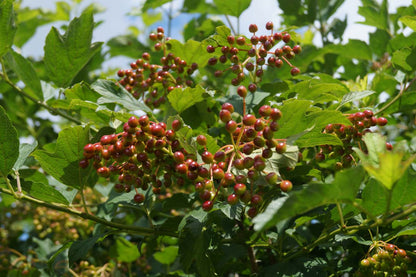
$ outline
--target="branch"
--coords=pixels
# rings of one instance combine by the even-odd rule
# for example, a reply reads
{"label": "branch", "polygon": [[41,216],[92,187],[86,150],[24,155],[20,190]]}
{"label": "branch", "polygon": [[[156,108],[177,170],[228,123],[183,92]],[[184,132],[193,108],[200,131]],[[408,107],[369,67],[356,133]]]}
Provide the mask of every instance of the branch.
{"label": "branch", "polygon": [[79,125],[83,125],[83,122],[63,112],[48,105],[42,101],[39,100],[26,93],[24,90],[14,84],[4,73],[0,73],[0,77],[10,86],[14,89],[22,96],[30,100],[36,104],[46,109],[53,114],[56,114],[62,116],[62,117]]}
{"label": "branch", "polygon": [[[175,232],[167,231],[158,229],[158,225],[153,228],[149,228],[141,227],[137,226],[127,225],[106,220],[91,214],[86,213],[66,206],[61,204],[53,203],[49,203],[32,197],[27,195],[22,195],[18,198],[41,206],[42,206],[69,214],[99,223],[118,230],[133,233],[144,236],[159,235],[164,235],[174,237],[178,237],[178,234]],[[4,188],[0,187],[0,192],[11,195],[14,193],[9,189]]]}

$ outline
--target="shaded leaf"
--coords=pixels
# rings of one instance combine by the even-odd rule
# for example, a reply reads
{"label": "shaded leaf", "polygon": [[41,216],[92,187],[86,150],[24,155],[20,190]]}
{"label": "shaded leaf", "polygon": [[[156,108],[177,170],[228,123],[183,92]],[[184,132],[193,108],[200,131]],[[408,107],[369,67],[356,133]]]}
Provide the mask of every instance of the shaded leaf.
{"label": "shaded leaf", "polygon": [[169,246],[164,248],[159,252],[154,253],[153,256],[159,263],[168,265],[173,263],[175,260],[178,254],[178,250],[179,250],[178,246]]}
{"label": "shaded leaf", "polygon": [[1,148],[0,155],[0,175],[7,176],[9,172],[12,168],[17,160],[19,156],[19,141],[17,136],[17,132],[6,113],[2,106],[0,106],[0,150]]}
{"label": "shaded leaf", "polygon": [[15,163],[13,167],[13,170],[19,170],[24,164],[24,163],[29,155],[34,151],[38,144],[37,141],[33,141],[35,142],[31,144],[25,144],[27,143],[21,144],[19,146],[19,154],[18,158]]}
{"label": "shaded leaf", "polygon": [[31,62],[30,62],[21,55],[15,51],[11,50],[6,56],[7,61],[12,70],[16,73],[19,78],[25,85],[25,91],[36,99],[43,100],[43,95],[41,83],[39,78],[37,75]]}
{"label": "shaded leaf", "polygon": [[320,206],[328,204],[340,202],[349,203],[354,200],[359,187],[365,175],[365,173],[362,167],[357,167],[342,171],[337,173],[333,182],[328,184],[319,183],[311,184],[302,190],[289,193],[289,197],[276,199],[267,207],[264,213],[260,214],[253,219],[255,230],[263,230],[272,226],[285,219],[294,217],[294,216],[302,214]]}

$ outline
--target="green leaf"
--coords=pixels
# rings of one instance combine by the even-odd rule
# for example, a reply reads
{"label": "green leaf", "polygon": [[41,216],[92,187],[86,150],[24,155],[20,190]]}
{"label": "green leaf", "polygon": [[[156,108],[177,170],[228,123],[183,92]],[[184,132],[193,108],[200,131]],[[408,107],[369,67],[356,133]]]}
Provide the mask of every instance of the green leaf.
{"label": "green leaf", "polygon": [[30,144],[25,144],[27,143],[21,144],[19,146],[19,154],[18,158],[15,163],[13,167],[13,170],[19,170],[24,164],[24,163],[29,155],[32,153],[37,146],[38,144],[36,140],[34,143]]}
{"label": "green leaf", "polygon": [[58,191],[51,186],[47,184],[40,183],[34,182],[27,182],[23,181],[21,185],[22,185],[22,190],[26,193],[37,199],[42,200],[46,202],[53,203],[60,203],[65,205],[69,204],[68,200]]}
{"label": "green leaf", "polygon": [[177,88],[171,91],[168,95],[168,99],[173,108],[179,113],[183,112],[188,108],[197,103],[203,101],[205,98],[213,96],[204,89],[199,85],[194,88],[189,87],[185,88]]}
{"label": "green leaf", "polygon": [[250,6],[251,0],[238,0],[228,1],[218,0],[214,0],[214,4],[215,4],[220,13],[237,17],[239,17],[242,13],[245,10]]}
{"label": "green leaf", "polygon": [[303,99],[312,100],[315,102],[328,102],[334,100],[340,100],[345,94],[349,92],[348,88],[340,82],[336,80],[329,80],[332,82],[327,82],[326,80],[318,79],[312,78],[314,79],[307,80],[298,83],[291,89],[298,94],[299,99]]}
{"label": "green leaf", "polygon": [[325,184],[319,183],[311,184],[302,190],[289,193],[289,196],[285,198],[280,198],[271,202],[264,212],[253,219],[255,230],[259,231],[270,227],[285,219],[299,215],[321,206],[333,203],[351,203],[355,198],[360,185],[364,178],[365,173],[362,167],[357,167],[341,171],[337,173],[333,182]]}
{"label": "green leaf", "polygon": [[140,102],[132,96],[132,94],[127,91],[123,88],[116,85],[113,81],[109,80],[99,79],[90,87],[103,96],[98,99],[97,103],[100,104],[111,103],[115,103],[119,104],[125,108],[130,111],[135,111],[139,110],[143,111],[147,113],[151,113],[152,112],[144,103]]}
{"label": "green leaf", "polygon": [[91,44],[93,28],[94,27],[93,16],[91,11],[85,12],[78,18],[74,18],[70,23],[67,30],[64,35],[61,35],[57,29],[53,27],[47,36],[44,49],[45,53],[44,62],[45,60],[45,68],[49,78],[57,85],[61,87],[65,87],[69,86],[78,73],[82,70],[94,55],[100,51],[101,45],[103,43],[97,43]]}
{"label": "green leaf", "polygon": [[405,154],[400,149],[391,151],[386,151],[386,138],[377,133],[368,133],[364,135],[363,139],[367,147],[368,154],[364,154],[361,150],[356,148],[354,149],[362,161],[364,167],[369,174],[380,182],[383,186],[389,190],[391,190],[395,184],[403,175],[409,165],[416,159],[416,155],[414,155],[405,161],[402,161]]}
{"label": "green leaf", "polygon": [[0,175],[7,176],[17,160],[19,156],[19,141],[17,136],[17,132],[6,113],[6,112],[2,106],[0,106],[0,150],[1,148],[0,155]]}
{"label": "green leaf", "polygon": [[412,16],[406,15],[408,16],[404,16],[399,19],[399,20],[414,31],[416,31],[416,16]]}
{"label": "green leaf", "polygon": [[358,7],[358,14],[362,15],[365,19],[365,21],[360,23],[367,25],[374,26],[380,29],[384,30],[388,30],[388,16],[387,5],[386,0],[383,0],[383,2],[381,5],[374,1],[363,1],[363,6]]}
{"label": "green leaf", "polygon": [[13,0],[4,0],[0,2],[0,58],[12,47],[13,43],[14,36],[16,32],[15,19],[15,13],[13,9]]}
{"label": "green leaf", "polygon": [[111,57],[118,56],[125,56],[136,59],[146,48],[137,38],[136,36],[129,34],[127,35],[122,35],[115,37],[111,39],[107,42],[107,46],[111,49],[109,49],[109,53]]}
{"label": "green leaf", "polygon": [[41,83],[39,78],[37,75],[31,62],[30,62],[22,56],[13,50],[11,50],[6,56],[7,61],[12,70],[17,74],[19,78],[25,85],[25,91],[36,99],[43,100],[43,95]]}
{"label": "green leaf", "polygon": [[138,259],[140,255],[139,251],[138,250],[137,245],[135,245],[126,239],[122,237],[117,237],[115,242],[112,246],[110,250],[110,256],[114,258],[118,261],[130,263]]}
{"label": "green leaf", "polygon": [[108,235],[106,234],[97,233],[97,234],[84,240],[78,240],[73,242],[69,249],[68,253],[69,265],[71,265],[75,262],[85,257],[90,249],[99,241],[103,239]]}
{"label": "green leaf", "polygon": [[181,57],[181,59],[185,60],[189,64],[196,63],[200,68],[206,65],[210,56],[203,44],[201,42],[193,40],[188,40],[183,44],[177,40],[172,39],[167,42],[168,49],[177,56]]}
{"label": "green leaf", "polygon": [[358,91],[350,92],[344,95],[339,106],[337,107],[339,108],[347,103],[359,100],[375,93],[375,91],[365,90],[363,91]]}
{"label": "green leaf", "polygon": [[416,49],[407,48],[403,48],[394,52],[391,61],[393,64],[402,68],[407,71],[411,71],[415,68],[416,64]]}
{"label": "green leaf", "polygon": [[172,0],[146,0],[142,8],[142,12],[145,12],[150,9],[154,9],[159,7],[167,3],[172,2]]}
{"label": "green leaf", "polygon": [[175,260],[178,254],[179,247],[177,246],[170,246],[163,248],[162,251],[154,253],[153,256],[159,263],[167,265],[172,264]]}
{"label": "green leaf", "polygon": [[[74,188],[79,189],[87,184],[87,179],[90,174],[89,170],[80,168],[79,165],[79,161],[83,156],[83,148],[89,141],[89,128],[84,128],[80,126],[76,126],[74,127],[66,128],[60,132],[57,141],[55,151],[54,153],[48,152],[44,150],[37,150],[32,154],[39,162],[42,168],[49,174],[64,184]],[[89,186],[93,185],[92,183],[88,183]]]}

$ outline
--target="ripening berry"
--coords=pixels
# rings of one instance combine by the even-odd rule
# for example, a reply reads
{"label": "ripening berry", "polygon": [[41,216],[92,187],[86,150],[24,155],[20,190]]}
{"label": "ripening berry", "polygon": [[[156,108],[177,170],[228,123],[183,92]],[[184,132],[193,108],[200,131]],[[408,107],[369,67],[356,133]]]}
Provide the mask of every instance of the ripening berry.
{"label": "ripening berry", "polygon": [[286,142],[279,142],[278,144],[277,142],[276,149],[275,147],[277,153],[282,154],[286,152],[287,146],[286,147]]}
{"label": "ripening berry", "polygon": [[300,72],[299,68],[295,67],[293,68],[292,68],[290,72],[292,76],[295,76],[299,74]]}
{"label": "ripening berry", "polygon": [[235,41],[235,37],[233,36],[228,36],[227,39],[228,43],[232,45],[232,43],[233,45]]}
{"label": "ripening berry", "polygon": [[237,204],[239,199],[237,195],[235,194],[231,194],[227,197],[227,201],[230,205],[234,205]]}
{"label": "ripening berry", "polygon": [[291,39],[291,38],[290,34],[287,33],[283,35],[282,40],[286,43],[288,43]]}
{"label": "ripening berry", "polygon": [[237,127],[237,123],[235,121],[231,120],[230,120],[226,123],[225,128],[228,131],[226,132],[233,133],[236,131]]}
{"label": "ripening berry", "polygon": [[273,121],[277,121],[278,120],[282,117],[282,113],[279,109],[275,108],[272,108],[270,115],[270,117]]}
{"label": "ripening berry", "polygon": [[246,114],[243,118],[243,124],[247,126],[251,126],[255,124],[256,121],[256,117],[254,115],[250,114]]}
{"label": "ripening berry", "polygon": [[101,167],[97,169],[97,174],[101,177],[102,177],[106,178],[110,176],[110,171],[108,167]]}
{"label": "ripening berry", "polygon": [[254,194],[251,199],[251,204],[252,206],[256,206],[260,205],[263,201],[262,196],[257,194]]}
{"label": "ripening berry", "polygon": [[207,142],[207,140],[205,136],[203,135],[198,135],[196,139],[197,143],[202,146],[205,146]]}
{"label": "ripening berry", "polygon": [[270,172],[272,173],[268,173],[265,178],[266,178],[267,183],[271,185],[273,185],[277,183],[278,177],[276,173],[274,172]]}
{"label": "ripening berry", "polygon": [[265,27],[266,27],[267,30],[272,30],[273,28],[273,22],[269,21],[270,22],[267,22]]}
{"label": "ripening berry", "polygon": [[258,31],[258,28],[256,24],[250,24],[249,27],[249,32],[254,33]]}
{"label": "ripening berry", "polygon": [[247,88],[244,86],[242,85],[237,88],[237,92],[240,97],[245,98],[247,95]]}
{"label": "ripening berry", "polygon": [[296,54],[299,54],[302,50],[300,46],[299,45],[295,45],[292,50],[294,50],[292,51]]}
{"label": "ripening berry", "polygon": [[393,149],[393,145],[391,143],[387,142],[386,143],[386,148],[389,152],[390,151]]}
{"label": "ripening berry", "polygon": [[213,175],[213,178],[218,180],[223,179],[225,175],[224,171],[220,168],[216,168],[212,171]]}
{"label": "ripening berry", "polygon": [[288,180],[283,180],[280,184],[280,189],[285,192],[290,192],[288,191],[292,190],[293,186],[291,182]]}
{"label": "ripening berry", "polygon": [[225,123],[226,123],[232,119],[231,114],[232,113],[228,110],[222,109],[219,114],[220,120]]}
{"label": "ripening berry", "polygon": [[204,163],[208,164],[212,163],[214,159],[213,154],[207,151],[204,151],[201,155],[201,157]]}
{"label": "ripening berry", "polygon": [[234,187],[234,190],[235,194],[241,196],[246,190],[246,185],[241,183],[237,183]]}
{"label": "ripening berry", "polygon": [[136,195],[135,193],[134,200],[136,203],[143,203],[145,199],[145,196],[143,194],[139,193],[137,193]]}
{"label": "ripening berry", "polygon": [[222,103],[222,108],[223,110],[227,110],[231,112],[231,113],[234,112],[234,108],[232,104],[230,103],[224,103],[223,105]]}
{"label": "ripening berry", "polygon": [[84,169],[88,167],[89,163],[88,159],[82,159],[81,161],[80,159],[79,166]]}
{"label": "ripening berry", "polygon": [[241,37],[238,37],[236,41],[238,45],[244,45],[245,43],[245,38],[243,36],[239,36]]}

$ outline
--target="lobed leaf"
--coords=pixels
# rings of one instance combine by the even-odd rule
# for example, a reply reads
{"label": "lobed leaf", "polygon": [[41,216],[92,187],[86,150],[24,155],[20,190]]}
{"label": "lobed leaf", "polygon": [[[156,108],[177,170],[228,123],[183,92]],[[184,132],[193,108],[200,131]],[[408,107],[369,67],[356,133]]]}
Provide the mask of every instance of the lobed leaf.
{"label": "lobed leaf", "polygon": [[[37,150],[32,154],[39,162],[42,168],[50,175],[64,184],[71,187],[78,189],[86,185],[90,174],[88,170],[79,167],[79,161],[83,156],[83,148],[89,141],[89,128],[84,128],[80,126],[65,128],[59,134],[56,145],[55,152],[48,152],[44,150]],[[87,185],[93,185],[91,182]]]}
{"label": "lobed leaf", "polygon": [[69,86],[78,73],[82,70],[94,55],[99,52],[102,44],[101,42],[91,44],[93,28],[94,26],[92,11],[88,11],[83,13],[80,17],[74,18],[70,23],[67,30],[64,35],[61,35],[57,29],[53,27],[46,38],[44,50],[45,54],[44,60],[45,64],[45,68],[49,78],[58,86],[63,87]]}

